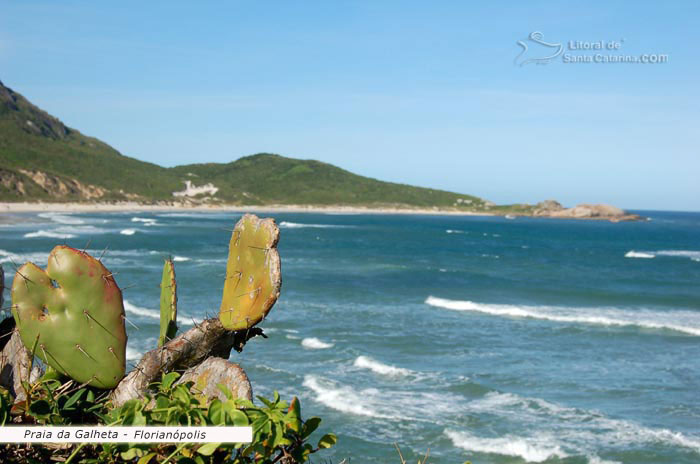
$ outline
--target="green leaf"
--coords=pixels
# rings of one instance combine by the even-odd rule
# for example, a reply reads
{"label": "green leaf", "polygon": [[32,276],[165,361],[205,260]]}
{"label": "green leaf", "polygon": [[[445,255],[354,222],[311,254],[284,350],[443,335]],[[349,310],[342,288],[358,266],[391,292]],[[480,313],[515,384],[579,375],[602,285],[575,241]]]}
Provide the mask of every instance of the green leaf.
{"label": "green leaf", "polygon": [[225,415],[223,406],[220,400],[214,399],[211,403],[209,407],[208,415],[210,420],[212,424],[217,425],[221,425],[225,424]]}
{"label": "green leaf", "polygon": [[130,447],[127,451],[120,453],[120,455],[122,459],[127,461],[135,458],[141,455],[144,452],[140,449],[135,447],[131,448]]}
{"label": "green leaf", "polygon": [[336,444],[337,443],[337,439],[336,435],[335,435],[331,433],[325,435],[319,440],[318,444],[318,448],[325,449],[330,448]]}
{"label": "green leaf", "polygon": [[236,409],[227,411],[227,413],[231,420],[234,426],[248,426],[249,422],[248,418],[244,412]]}
{"label": "green leaf", "polygon": [[137,464],[148,464],[148,463],[153,457],[157,455],[157,453],[153,452],[152,452],[145,455],[138,460]]}
{"label": "green leaf", "polygon": [[180,376],[180,374],[176,372],[171,372],[167,374],[166,374],[162,377],[161,386],[163,390],[169,390],[172,385]]}
{"label": "green leaf", "polygon": [[233,399],[233,395],[232,393],[225,384],[221,383],[217,383],[217,388],[225,395],[228,400],[232,400]]}
{"label": "green leaf", "polygon": [[63,406],[64,409],[70,408],[74,404],[79,401],[83,394],[86,390],[84,388],[75,392],[66,402]]}
{"label": "green leaf", "polygon": [[44,400],[39,400],[31,403],[29,410],[31,414],[38,416],[43,416],[49,414],[51,410],[50,404]]}
{"label": "green leaf", "polygon": [[317,417],[312,417],[305,421],[302,431],[302,438],[307,438],[317,429],[321,422],[321,419]]}
{"label": "green leaf", "polygon": [[222,443],[205,443],[197,449],[197,453],[198,453],[205,456],[211,456],[217,449],[221,444]]}
{"label": "green leaf", "polygon": [[258,399],[265,404],[268,408],[272,408],[274,405],[274,403],[265,398],[261,396],[257,396]]}

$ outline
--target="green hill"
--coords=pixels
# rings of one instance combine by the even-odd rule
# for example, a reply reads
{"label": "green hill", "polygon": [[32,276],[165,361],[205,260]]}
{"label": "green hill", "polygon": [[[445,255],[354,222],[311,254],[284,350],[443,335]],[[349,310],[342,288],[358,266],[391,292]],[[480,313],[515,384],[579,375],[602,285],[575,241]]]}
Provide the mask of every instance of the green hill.
{"label": "green hill", "polygon": [[[86,136],[64,124],[0,82],[0,201],[99,201],[104,202],[130,200],[144,203],[182,201],[190,203],[217,203],[243,205],[293,204],[298,205],[348,205],[453,208],[463,210],[481,210],[490,206],[477,197],[438,190],[385,182],[357,175],[332,165],[312,160],[299,160],[271,154],[260,154],[244,157],[227,164],[207,163],[166,168],[125,156],[100,140]],[[187,195],[174,196],[174,192],[185,192],[186,181],[190,187]]]}

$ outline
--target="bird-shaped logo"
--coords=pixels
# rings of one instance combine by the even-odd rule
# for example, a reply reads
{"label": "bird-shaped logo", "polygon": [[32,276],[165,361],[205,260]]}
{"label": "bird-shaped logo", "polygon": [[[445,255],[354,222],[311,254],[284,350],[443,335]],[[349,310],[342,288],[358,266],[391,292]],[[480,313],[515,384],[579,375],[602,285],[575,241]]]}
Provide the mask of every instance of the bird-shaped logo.
{"label": "bird-shaped logo", "polygon": [[[520,40],[516,42],[523,50],[518,54],[514,60],[514,64],[521,66],[529,63],[546,64],[563,53],[563,48],[562,44],[548,43],[543,41],[543,33],[536,31],[530,33],[526,40]],[[545,56],[529,57],[526,56],[532,47],[531,53]]]}

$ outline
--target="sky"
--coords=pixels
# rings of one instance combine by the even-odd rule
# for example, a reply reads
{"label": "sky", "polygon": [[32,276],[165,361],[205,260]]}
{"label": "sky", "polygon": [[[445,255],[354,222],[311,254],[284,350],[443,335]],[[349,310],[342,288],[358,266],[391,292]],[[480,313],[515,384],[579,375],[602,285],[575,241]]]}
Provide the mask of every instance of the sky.
{"label": "sky", "polygon": [[[532,203],[551,198],[570,206],[580,203],[608,203],[631,209],[700,210],[700,99],[697,92],[700,81],[700,2],[597,1],[571,2],[354,1],[160,2],[0,1],[0,80],[68,125],[108,143],[125,155],[167,166],[205,162],[227,162],[262,151],[331,163],[359,174],[385,180],[473,194],[498,203]],[[618,56],[645,57],[658,63],[577,62]],[[602,50],[580,48],[602,44]]]}

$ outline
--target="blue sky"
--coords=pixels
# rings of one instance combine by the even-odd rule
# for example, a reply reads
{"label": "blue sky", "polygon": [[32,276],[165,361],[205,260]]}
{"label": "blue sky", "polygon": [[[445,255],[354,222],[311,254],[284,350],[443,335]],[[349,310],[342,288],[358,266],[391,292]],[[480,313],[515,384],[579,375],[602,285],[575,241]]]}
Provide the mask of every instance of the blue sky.
{"label": "blue sky", "polygon": [[[696,2],[481,2],[320,2],[122,2],[112,5],[96,2],[4,2],[0,19],[0,80],[71,126],[105,141],[126,155],[168,166],[198,162],[227,162],[251,153],[270,152],[300,158],[319,159],[374,178],[475,194],[500,203],[535,202],[552,197],[569,206],[581,202],[606,202],[628,208],[700,210],[700,121],[699,76],[700,4]],[[563,55],[610,55],[666,54],[669,61],[661,64],[609,63],[563,63]],[[530,45],[527,56],[542,57],[551,49],[527,40],[530,32],[541,31],[544,42],[563,45],[562,54],[545,64],[515,65],[519,39]],[[619,49],[596,51],[567,50],[569,41],[620,43]]]}

